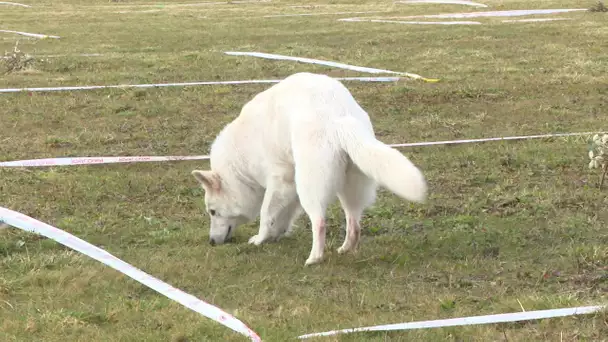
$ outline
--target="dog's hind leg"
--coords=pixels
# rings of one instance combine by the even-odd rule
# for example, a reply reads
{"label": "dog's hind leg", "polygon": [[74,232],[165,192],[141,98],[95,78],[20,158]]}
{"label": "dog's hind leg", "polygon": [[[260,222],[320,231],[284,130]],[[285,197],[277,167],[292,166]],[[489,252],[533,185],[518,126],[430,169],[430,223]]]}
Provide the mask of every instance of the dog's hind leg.
{"label": "dog's hind leg", "polygon": [[299,149],[294,149],[296,168],[295,180],[299,198],[302,207],[309,217],[312,227],[312,249],[304,265],[310,265],[322,262],[324,251],[326,235],[326,224],[325,220],[327,207],[336,198],[337,190],[341,188],[344,176],[346,162],[343,157],[321,142],[316,141],[308,144],[314,148],[306,147]]}
{"label": "dog's hind leg", "polygon": [[376,193],[376,183],[371,179],[362,173],[356,166],[351,164],[346,174],[346,180],[341,190],[339,191],[338,196],[345,214],[346,222],[346,232],[344,241],[341,247],[337,251],[341,254],[356,250],[359,242],[361,231],[360,220],[364,209],[374,202]]}

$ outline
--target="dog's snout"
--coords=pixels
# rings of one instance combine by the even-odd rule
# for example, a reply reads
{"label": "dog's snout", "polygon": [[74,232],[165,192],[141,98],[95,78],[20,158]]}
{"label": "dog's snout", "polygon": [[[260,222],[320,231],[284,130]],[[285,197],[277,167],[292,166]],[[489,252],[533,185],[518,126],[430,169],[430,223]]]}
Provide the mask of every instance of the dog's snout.
{"label": "dog's snout", "polygon": [[209,242],[211,246],[215,246],[216,244],[215,240],[212,238],[209,240]]}

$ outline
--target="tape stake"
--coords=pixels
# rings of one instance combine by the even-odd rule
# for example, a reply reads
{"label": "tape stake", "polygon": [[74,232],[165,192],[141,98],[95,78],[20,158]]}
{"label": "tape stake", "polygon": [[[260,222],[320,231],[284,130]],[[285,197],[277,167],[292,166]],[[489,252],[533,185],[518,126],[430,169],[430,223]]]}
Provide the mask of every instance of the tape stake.
{"label": "tape stake", "polygon": [[[129,88],[159,88],[164,87],[214,85],[232,85],[255,84],[267,84],[280,82],[282,80],[276,79],[270,79],[266,80],[249,80],[227,81],[208,81],[196,82],[174,83],[146,84],[115,85],[95,86],[78,86],[56,87],[17,88],[10,88],[0,89],[0,93],[34,92],[50,92],[65,91],[88,90],[113,89],[116,88],[124,89]],[[341,78],[335,78],[336,80],[345,81],[376,82],[394,82],[400,80],[400,77],[345,77]]]}
{"label": "tape stake", "polygon": [[[197,156],[137,156],[115,157],[75,157],[53,158],[23,160],[0,162],[0,167],[37,167],[60,166],[102,164],[123,163],[146,162],[177,161],[196,160],[208,160],[210,155],[199,155]],[[515,136],[487,138],[456,140],[451,140],[428,142],[389,144],[392,147],[412,147],[421,146],[444,145],[486,142],[495,141],[504,141],[534,139],[558,137],[580,136],[606,133],[604,132],[583,132],[581,133],[562,133],[522,136]]]}
{"label": "tape stake", "polygon": [[60,36],[48,35],[34,33],[30,33],[17,31],[7,30],[0,30],[0,32],[11,33],[17,34],[25,36],[33,37],[42,39],[51,38],[56,39],[60,39]]}
{"label": "tape stake", "polygon": [[437,82],[439,79],[428,79],[416,74],[380,69],[356,66],[342,63],[322,60],[289,56],[257,52],[245,52],[227,51],[225,54],[236,56],[249,56],[268,59],[279,60],[287,60],[305,63],[329,66],[344,69],[375,74],[384,73],[402,75],[415,79],[420,79],[429,82]]}
{"label": "tape stake", "polygon": [[170,285],[148,274],[117,258],[106,251],[62,230],[18,212],[0,206],[0,224],[6,224],[30,232],[42,235],[94,259],[124,274],[146,286],[192,310],[208,318],[248,337],[253,341],[261,341],[260,337],[242,322],[226,312]]}
{"label": "tape stake", "polygon": [[580,307],[522,312],[458,318],[403,323],[347,329],[308,334],[298,336],[299,339],[304,339],[312,337],[327,336],[356,332],[379,331],[385,331],[408,330],[460,326],[510,322],[522,321],[540,319],[578,315],[589,314],[594,313],[607,308],[606,306],[587,306],[585,307]]}

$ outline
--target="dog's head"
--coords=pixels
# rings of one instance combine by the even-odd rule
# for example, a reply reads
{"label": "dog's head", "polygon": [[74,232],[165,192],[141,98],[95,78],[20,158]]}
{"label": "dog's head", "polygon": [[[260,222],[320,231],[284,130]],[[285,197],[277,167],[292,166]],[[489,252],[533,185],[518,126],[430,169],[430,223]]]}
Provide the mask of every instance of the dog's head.
{"label": "dog's head", "polygon": [[233,235],[238,226],[249,221],[247,213],[241,202],[243,197],[240,189],[235,189],[222,179],[218,173],[213,171],[207,171],[195,170],[191,173],[201,185],[205,193],[204,198],[206,210],[210,217],[210,226],[209,241],[212,246],[222,244],[228,241]]}

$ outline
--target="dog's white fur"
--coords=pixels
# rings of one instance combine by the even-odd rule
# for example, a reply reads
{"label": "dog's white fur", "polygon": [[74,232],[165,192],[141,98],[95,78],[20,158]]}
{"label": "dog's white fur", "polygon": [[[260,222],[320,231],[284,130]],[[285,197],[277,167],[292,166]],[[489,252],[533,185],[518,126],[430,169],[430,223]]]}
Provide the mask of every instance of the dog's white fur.
{"label": "dog's white fur", "polygon": [[291,230],[291,226],[303,209],[308,215],[312,225],[313,239],[311,251],[305,265],[322,262],[325,244],[325,214],[327,208],[338,196],[346,216],[346,237],[338,252],[344,253],[357,248],[360,235],[360,219],[363,211],[375,201],[377,185],[381,185],[401,197],[414,202],[425,202],[427,194],[426,181],[421,171],[399,152],[376,139],[368,114],[359,105],[344,85],[328,76],[309,73],[298,73],[290,76],[257,95],[243,107],[239,116],[222,130],[212,145],[210,155],[211,171],[193,170],[192,174],[201,184],[205,192],[206,211],[211,215],[210,240],[211,244],[220,244],[230,237],[238,225],[255,220],[260,215],[259,232],[248,241],[256,245],[279,238]]}

